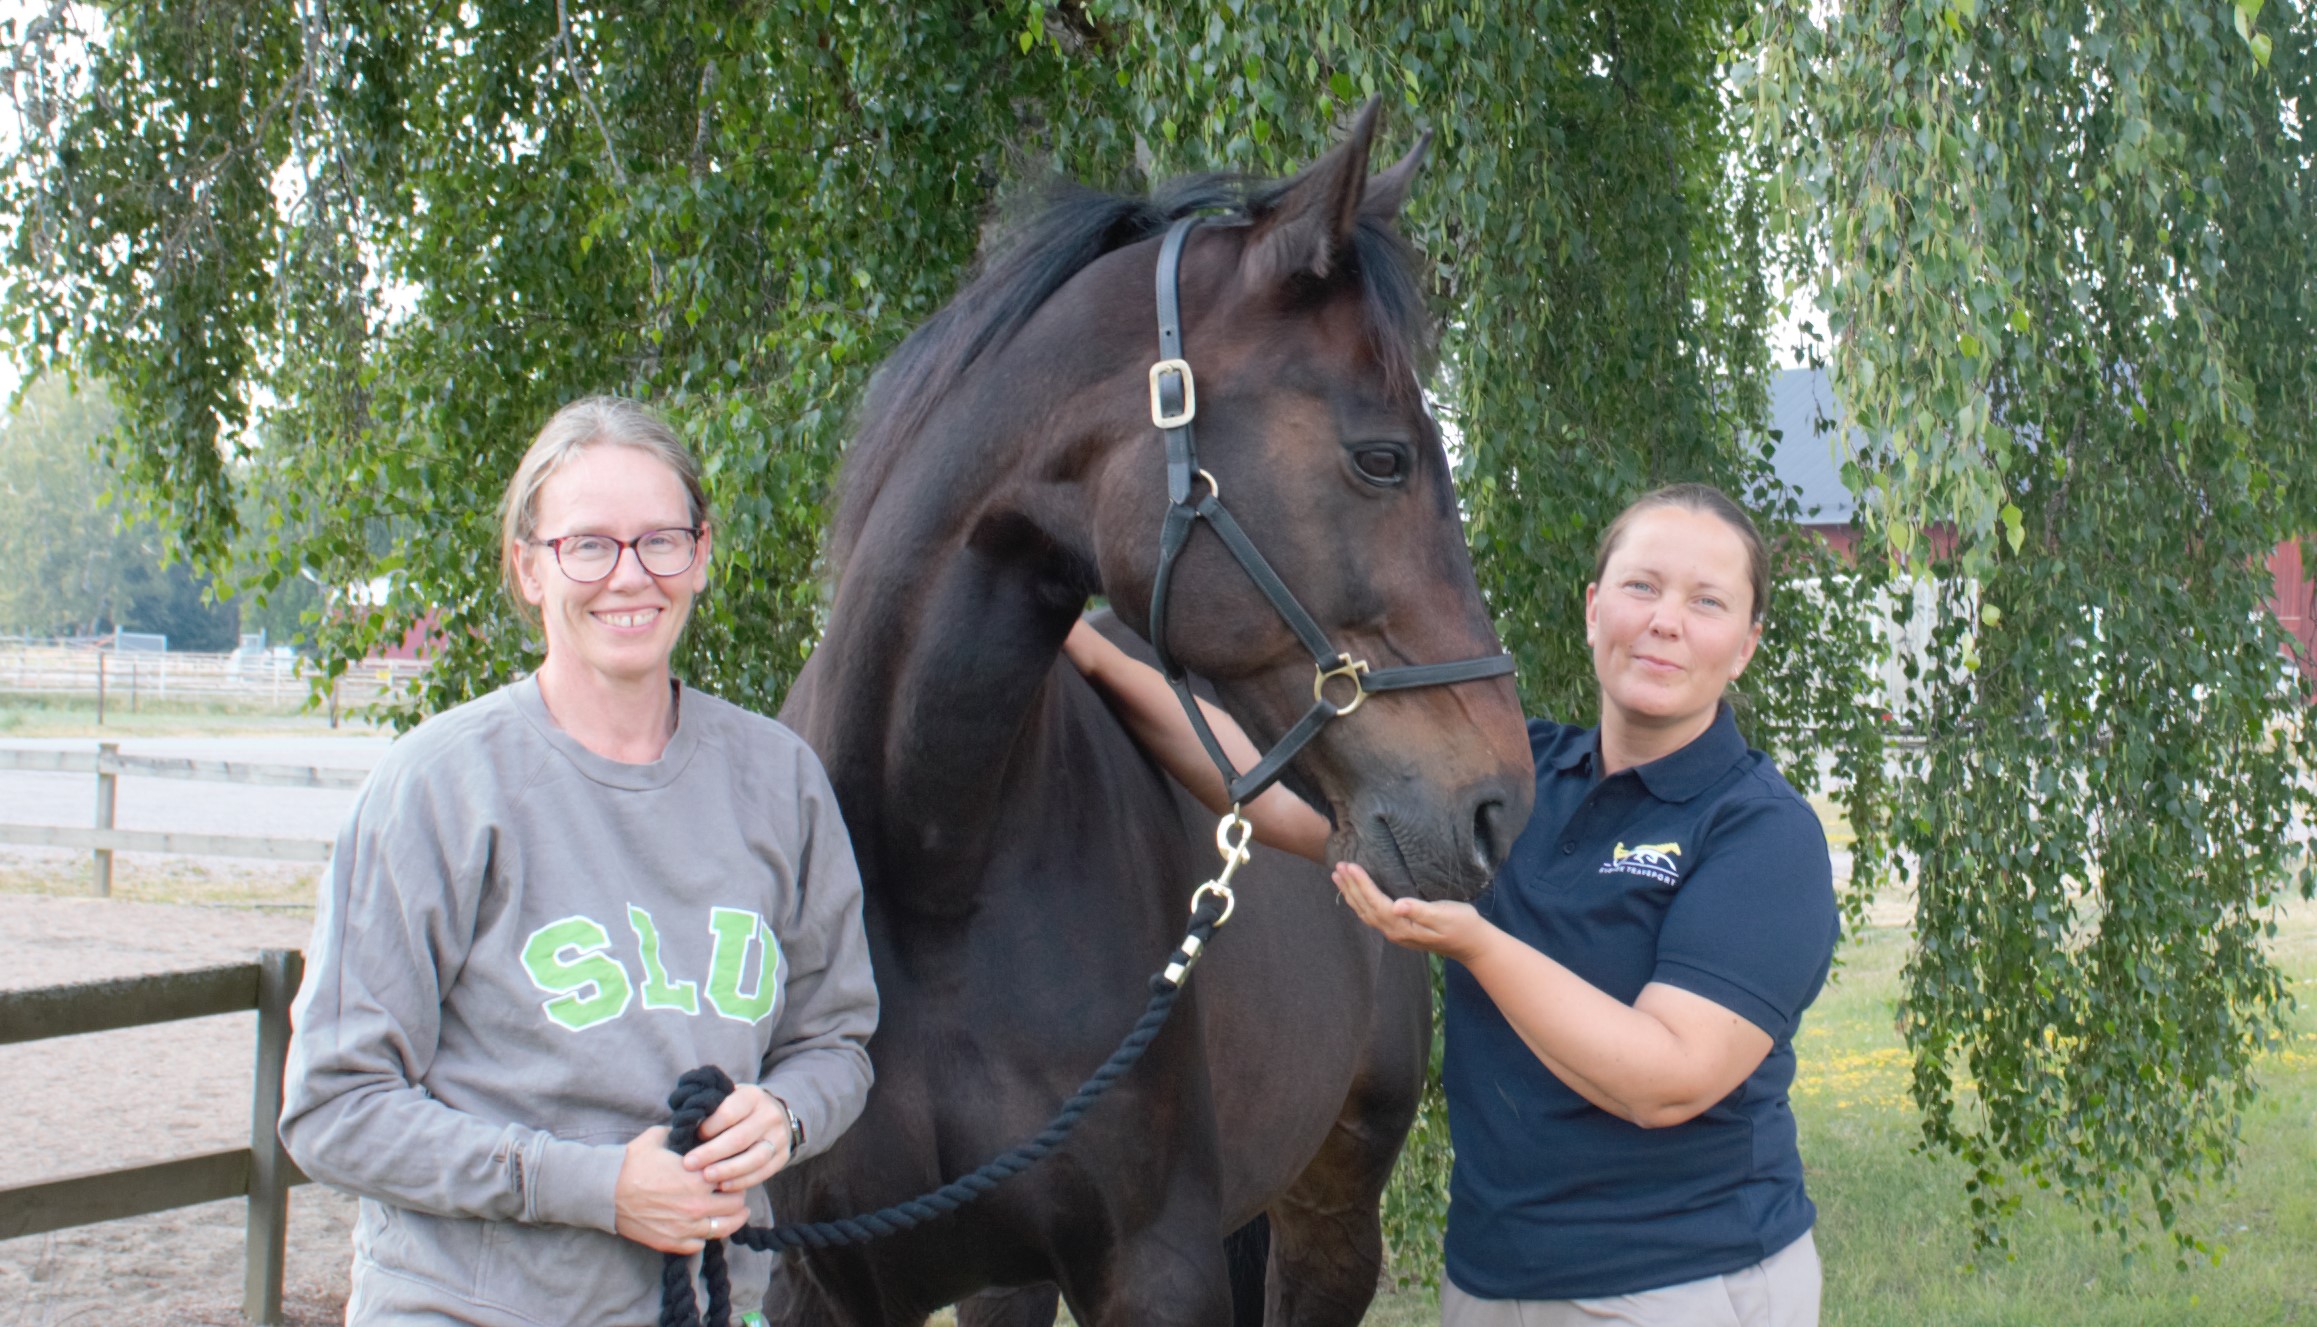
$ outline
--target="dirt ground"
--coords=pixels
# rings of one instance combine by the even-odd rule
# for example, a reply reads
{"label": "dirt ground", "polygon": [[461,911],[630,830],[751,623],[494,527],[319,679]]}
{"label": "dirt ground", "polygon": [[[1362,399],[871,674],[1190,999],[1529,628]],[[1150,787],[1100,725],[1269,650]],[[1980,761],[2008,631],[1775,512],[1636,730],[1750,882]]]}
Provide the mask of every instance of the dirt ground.
{"label": "dirt ground", "polygon": [[[0,1047],[0,1098],[14,1127],[0,1134],[0,1187],[248,1144],[256,1014],[246,1013]],[[0,1242],[0,1327],[55,1327],[133,1322],[150,1327],[239,1327],[246,1207],[227,1201]],[[271,910],[0,893],[0,989],[18,989],[248,961],[265,948],[306,948],[311,922],[304,909]],[[301,1327],[343,1320],[353,1200],[311,1184],[293,1191],[287,1259],[287,1318]]]}

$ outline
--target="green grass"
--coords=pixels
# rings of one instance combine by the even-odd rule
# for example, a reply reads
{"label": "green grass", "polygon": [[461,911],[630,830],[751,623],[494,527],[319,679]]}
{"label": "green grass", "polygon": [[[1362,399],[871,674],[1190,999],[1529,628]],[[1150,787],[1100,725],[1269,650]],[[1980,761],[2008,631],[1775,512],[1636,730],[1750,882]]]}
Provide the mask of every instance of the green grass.
{"label": "green grass", "polygon": [[[2180,1269],[2169,1237],[2153,1236],[2128,1263],[2122,1246],[2049,1192],[2029,1191],[2009,1228],[2009,1251],[1973,1251],[1959,1163],[1913,1153],[1919,1123],[1906,1096],[1907,1058],[1892,1020],[1906,936],[1896,928],[1877,928],[1849,949],[1840,982],[1821,998],[1796,1046],[1802,1067],[1794,1098],[1810,1185],[1820,1209],[1819,1244],[1827,1267],[1826,1324],[1847,1324],[2188,1324],[2317,1323],[2317,1082],[2317,1010],[2298,1010],[2294,1040],[2262,1065],[2263,1094],[2245,1120],[2239,1169],[2230,1180],[2211,1186],[2181,1213],[2181,1226],[2222,1252],[2217,1264],[2197,1259]],[[2289,916],[2275,953],[2300,992],[2309,992],[2317,973],[2317,911],[2304,905]]]}
{"label": "green grass", "polygon": [[[1794,1098],[1811,1190],[1821,1212],[1816,1236],[1826,1269],[1825,1327],[2105,1327],[2184,1324],[2317,1324],[2317,908],[2302,903],[2287,916],[2275,952],[2302,997],[2294,1039],[2262,1067],[2263,1093],[2245,1121],[2239,1169],[2228,1182],[2212,1186],[2182,1213],[2181,1226],[2223,1251],[2219,1261],[2177,1266],[2170,1238],[2156,1234],[2127,1262],[2124,1247],[2049,1193],[2030,1191],[2009,1230],[2009,1252],[1973,1250],[1960,1164],[1913,1152],[1920,1125],[1906,1094],[1908,1059],[1892,1020],[1907,937],[1900,927],[1875,927],[1846,949],[1840,977],[1815,1005],[1797,1045],[1801,1067]],[[1381,1297],[1366,1321],[1379,1327],[1412,1327],[1437,1321],[1432,1294],[1412,1290]]]}

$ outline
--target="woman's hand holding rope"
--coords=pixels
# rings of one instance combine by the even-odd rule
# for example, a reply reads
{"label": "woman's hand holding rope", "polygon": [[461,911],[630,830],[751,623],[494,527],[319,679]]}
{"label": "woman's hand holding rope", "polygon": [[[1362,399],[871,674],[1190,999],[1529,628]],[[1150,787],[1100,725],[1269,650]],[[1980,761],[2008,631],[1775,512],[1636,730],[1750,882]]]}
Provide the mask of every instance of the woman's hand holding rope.
{"label": "woman's hand holding rope", "polygon": [[[699,1252],[708,1239],[727,1236],[746,1223],[748,1213],[743,1193],[723,1191],[685,1157],[667,1150],[668,1129],[660,1125],[637,1136],[627,1145],[615,1189],[615,1229],[620,1236],[664,1253],[687,1255]],[[705,1143],[691,1155],[707,1149]]]}
{"label": "woman's hand holding rope", "polygon": [[628,1144],[616,1188],[616,1230],[622,1236],[662,1252],[688,1255],[699,1251],[707,1239],[728,1237],[747,1222],[744,1192],[767,1181],[789,1162],[790,1125],[784,1106],[754,1083],[735,1087],[700,1126],[701,1143],[680,1157],[667,1149],[668,1128],[655,1126]]}
{"label": "woman's hand holding rope", "polygon": [[722,1192],[737,1194],[766,1182],[789,1162],[790,1122],[784,1105],[756,1084],[740,1084],[701,1125],[702,1142],[681,1158],[685,1169],[701,1172],[704,1179]]}

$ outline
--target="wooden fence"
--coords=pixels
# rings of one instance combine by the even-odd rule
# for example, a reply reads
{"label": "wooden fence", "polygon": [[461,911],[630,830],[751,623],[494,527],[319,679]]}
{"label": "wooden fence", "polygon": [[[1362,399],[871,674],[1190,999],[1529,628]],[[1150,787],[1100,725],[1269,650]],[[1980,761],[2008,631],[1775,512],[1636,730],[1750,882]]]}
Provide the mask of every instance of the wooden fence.
{"label": "wooden fence", "polygon": [[[302,708],[312,695],[313,672],[306,659],[269,653],[148,653],[94,648],[0,643],[0,692],[93,697],[101,711],[109,705],[131,712],[146,702],[205,702],[284,711]],[[327,699],[333,714],[397,695],[426,670],[424,661],[378,659],[341,674]]]}
{"label": "wooden fence", "polygon": [[360,770],[294,765],[123,755],[108,741],[92,752],[0,747],[0,770],[96,775],[95,822],[90,828],[0,822],[0,844],[92,850],[92,891],[101,898],[110,895],[114,851],[133,851],[313,862],[327,861],[334,845],[325,840],[119,829],[115,827],[119,778],[125,775],[229,782],[264,786],[353,790],[359,788],[368,774]]}
{"label": "wooden fence", "polygon": [[228,1198],[246,1198],[248,1206],[243,1308],[249,1321],[268,1327],[281,1323],[288,1189],[308,1181],[281,1147],[278,1132],[291,1001],[302,978],[302,953],[268,949],[253,963],[125,979],[0,993],[0,1045],[256,1009],[258,1022],[249,1147],[115,1170],[90,1172],[0,1190],[0,1240],[137,1216]]}

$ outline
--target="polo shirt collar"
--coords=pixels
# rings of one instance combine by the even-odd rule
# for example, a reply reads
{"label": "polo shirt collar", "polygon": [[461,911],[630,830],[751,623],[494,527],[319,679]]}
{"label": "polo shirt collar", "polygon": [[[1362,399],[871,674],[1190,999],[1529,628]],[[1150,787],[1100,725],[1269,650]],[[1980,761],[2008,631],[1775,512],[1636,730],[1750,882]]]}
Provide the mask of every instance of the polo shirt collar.
{"label": "polo shirt collar", "polygon": [[1661,758],[1635,767],[1633,771],[1653,796],[1670,803],[1684,802],[1711,788],[1748,750],[1736,727],[1733,709],[1724,701],[1708,729],[1691,743]]}
{"label": "polo shirt collar", "polygon": [[1596,765],[1599,737],[1598,727],[1586,731],[1578,739],[1565,742],[1561,750],[1553,755],[1550,762],[1556,770],[1564,773]]}

